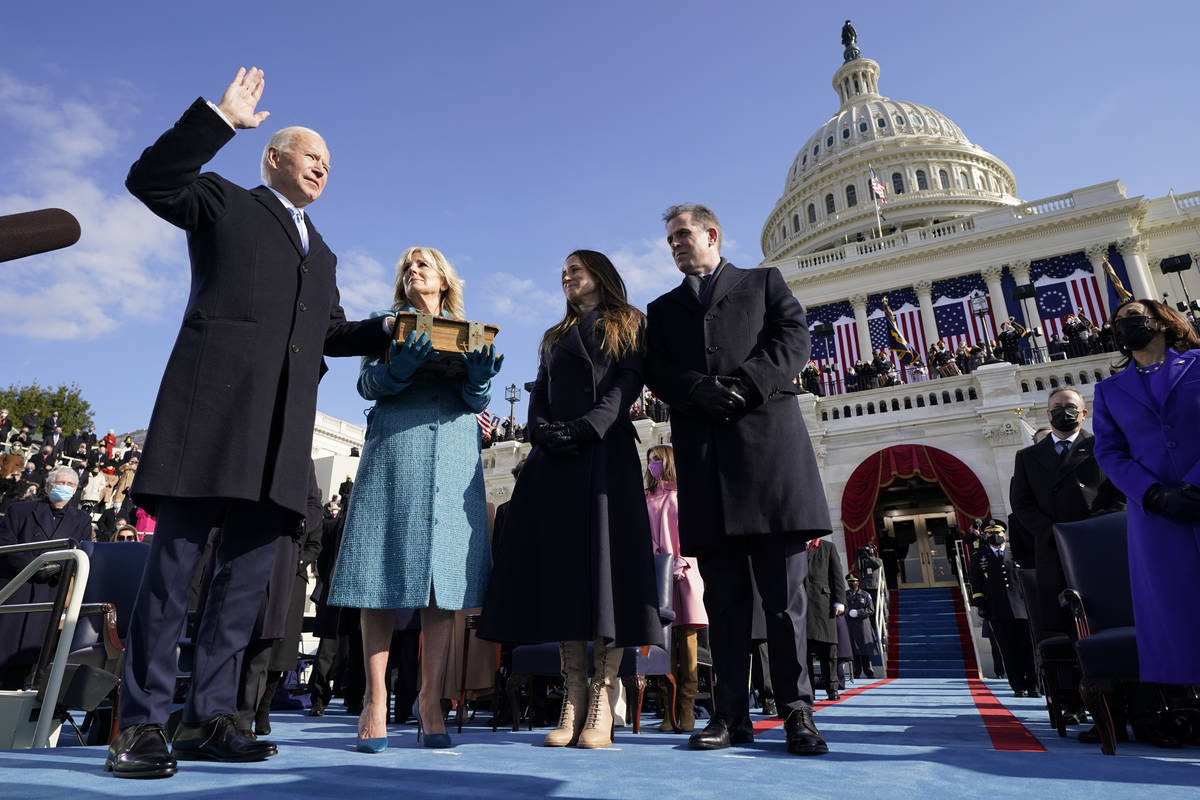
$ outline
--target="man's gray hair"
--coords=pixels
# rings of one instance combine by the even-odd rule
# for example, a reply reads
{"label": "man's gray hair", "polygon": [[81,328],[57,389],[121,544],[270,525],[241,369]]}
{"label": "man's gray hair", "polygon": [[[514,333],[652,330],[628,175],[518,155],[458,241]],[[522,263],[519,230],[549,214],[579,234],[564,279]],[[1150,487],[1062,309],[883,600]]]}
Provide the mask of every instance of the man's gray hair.
{"label": "man's gray hair", "polygon": [[261,178],[264,184],[269,185],[268,152],[272,148],[282,152],[290,149],[294,140],[298,135],[307,134],[314,136],[324,141],[320,134],[309,128],[301,126],[292,126],[281,129],[272,135],[265,146],[261,157],[260,172]]}
{"label": "man's gray hair", "polygon": [[55,469],[49,472],[46,479],[46,484],[48,485],[53,483],[57,480],[59,476],[69,476],[78,486],[78,475],[75,470],[70,467],[63,466]]}
{"label": "man's gray hair", "polygon": [[1053,402],[1054,397],[1059,394],[1065,392],[1069,392],[1073,393],[1079,398],[1081,406],[1086,407],[1086,403],[1080,391],[1073,386],[1063,385],[1055,388],[1050,391],[1047,397],[1047,406],[1049,407]]}
{"label": "man's gray hair", "polygon": [[718,241],[722,240],[723,236],[721,226],[714,212],[706,206],[696,203],[684,203],[670,206],[667,210],[663,212],[662,219],[665,224],[669,224],[671,220],[685,213],[689,213],[693,221],[705,229],[714,228],[718,231]]}

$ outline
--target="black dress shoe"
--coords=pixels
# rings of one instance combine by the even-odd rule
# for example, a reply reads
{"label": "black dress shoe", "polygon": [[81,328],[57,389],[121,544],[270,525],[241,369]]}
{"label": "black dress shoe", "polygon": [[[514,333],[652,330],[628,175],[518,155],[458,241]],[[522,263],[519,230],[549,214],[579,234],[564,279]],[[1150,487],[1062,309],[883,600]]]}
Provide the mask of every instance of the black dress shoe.
{"label": "black dress shoe", "polygon": [[823,755],[829,752],[827,744],[817,729],[813,719],[813,710],[809,708],[795,709],[790,713],[785,721],[786,746],[789,753],[797,755]]}
{"label": "black dress shoe", "polygon": [[840,693],[836,688],[832,688],[827,690],[827,694],[826,699],[829,701],[836,701],[840,699]]}
{"label": "black dress shoe", "polygon": [[178,760],[205,760],[223,762],[248,762],[261,761],[278,753],[274,743],[253,741],[244,737],[238,733],[231,715],[223,714],[215,717],[207,722],[194,725],[181,724],[176,733],[173,751]]}
{"label": "black dress shoe", "polygon": [[688,742],[689,749],[710,750],[727,748],[733,744],[748,744],[753,742],[754,738],[753,726],[748,714],[732,722],[727,715],[718,714],[713,717],[702,731],[691,735]]}
{"label": "black dress shoe", "polygon": [[763,701],[762,710],[763,714],[770,716],[777,716],[777,705],[773,699],[768,698]]}
{"label": "black dress shoe", "polygon": [[318,700],[314,700],[311,705],[309,712],[309,716],[318,717],[325,715],[325,707],[323,703]]}
{"label": "black dress shoe", "polygon": [[[1095,724],[1087,730],[1080,732],[1077,736],[1077,740],[1086,744],[1099,744],[1102,740],[1097,726]],[[1117,742],[1128,742],[1128,734],[1124,723],[1115,724],[1116,738]]]}
{"label": "black dress shoe", "polygon": [[177,771],[176,759],[170,753],[164,727],[158,724],[137,724],[122,730],[110,745],[104,769],[121,778],[163,778],[173,776]]}
{"label": "black dress shoe", "polygon": [[1032,688],[1026,690],[1026,696],[1032,698],[1038,698],[1042,697],[1042,693],[1039,688]]}

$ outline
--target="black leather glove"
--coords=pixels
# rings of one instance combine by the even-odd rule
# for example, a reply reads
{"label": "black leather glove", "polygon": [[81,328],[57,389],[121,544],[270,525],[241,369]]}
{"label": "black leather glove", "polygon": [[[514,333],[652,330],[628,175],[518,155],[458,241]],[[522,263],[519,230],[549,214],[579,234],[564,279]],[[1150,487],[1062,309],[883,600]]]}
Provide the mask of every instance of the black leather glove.
{"label": "black leather glove", "polygon": [[30,578],[30,582],[34,583],[43,584],[52,583],[56,582],[62,571],[62,563],[47,563],[40,567]]}
{"label": "black leather glove", "polygon": [[550,453],[559,454],[574,454],[578,452],[578,448],[574,443],[568,430],[568,424],[560,421],[539,424],[534,430],[532,435],[535,444],[541,446]]}
{"label": "black leather glove", "polygon": [[986,605],[977,605],[976,608],[981,619],[988,619],[990,616],[990,612]]}
{"label": "black leather glove", "polygon": [[720,379],[715,376],[704,376],[693,388],[689,399],[692,405],[711,418],[718,421],[728,421],[733,414],[745,407],[746,397],[731,386],[724,384],[722,380],[737,383],[737,379],[729,378]]}
{"label": "black leather glove", "polygon": [[1160,484],[1155,484],[1148,489],[1143,498],[1143,508],[1147,511],[1164,517],[1175,522],[1184,523],[1192,523],[1200,521],[1200,489],[1188,483],[1180,483],[1167,486]]}
{"label": "black leather glove", "polygon": [[598,438],[592,425],[582,418],[578,418],[565,423],[564,431],[571,444],[576,445],[595,440]]}

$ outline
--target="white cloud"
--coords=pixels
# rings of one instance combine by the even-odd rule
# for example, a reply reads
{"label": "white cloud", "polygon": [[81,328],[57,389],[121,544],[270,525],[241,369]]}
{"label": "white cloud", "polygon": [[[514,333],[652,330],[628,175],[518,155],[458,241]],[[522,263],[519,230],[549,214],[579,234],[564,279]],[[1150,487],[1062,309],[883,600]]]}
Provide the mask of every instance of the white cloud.
{"label": "white cloud", "polygon": [[385,265],[373,257],[359,251],[351,251],[339,257],[338,266],[338,285],[342,306],[349,320],[364,319],[372,312],[390,307],[393,299],[394,269]]}
{"label": "white cloud", "polygon": [[675,265],[664,238],[647,239],[635,244],[623,247],[611,253],[610,258],[625,282],[631,303],[644,309],[648,302],[679,284],[682,277]]}
{"label": "white cloud", "polygon": [[497,317],[497,323],[544,329],[562,317],[565,309],[565,299],[556,284],[553,291],[531,280],[521,278],[506,272],[489,273],[486,282],[486,293],[489,300],[489,308]]}
{"label": "white cloud", "polygon": [[19,279],[0,283],[0,334],[61,341],[105,334],[119,328],[122,318],[159,314],[165,301],[179,294],[188,283],[188,271],[183,236],[128,195],[120,183],[103,175],[112,172],[111,160],[118,153],[118,132],[105,121],[110,115],[74,99],[56,100],[47,88],[26,84],[0,71],[0,122],[9,133],[3,170],[9,177],[8,192],[0,195],[0,215],[53,207],[68,209],[79,221],[83,236],[73,247],[12,262]]}

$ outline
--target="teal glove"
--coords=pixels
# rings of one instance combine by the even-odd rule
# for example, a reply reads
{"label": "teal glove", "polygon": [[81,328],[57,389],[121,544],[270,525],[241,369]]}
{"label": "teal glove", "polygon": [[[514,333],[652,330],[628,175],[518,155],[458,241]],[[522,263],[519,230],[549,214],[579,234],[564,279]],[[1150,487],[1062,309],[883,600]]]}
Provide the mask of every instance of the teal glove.
{"label": "teal glove", "polygon": [[505,356],[495,354],[494,345],[486,345],[480,349],[461,355],[466,369],[466,383],[476,386],[483,386],[499,373]]}
{"label": "teal glove", "polygon": [[431,359],[433,352],[432,342],[427,333],[422,333],[418,339],[416,331],[411,331],[403,344],[393,341],[390,347],[388,366],[389,377],[398,382],[407,382],[412,378],[417,369]]}

